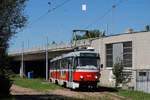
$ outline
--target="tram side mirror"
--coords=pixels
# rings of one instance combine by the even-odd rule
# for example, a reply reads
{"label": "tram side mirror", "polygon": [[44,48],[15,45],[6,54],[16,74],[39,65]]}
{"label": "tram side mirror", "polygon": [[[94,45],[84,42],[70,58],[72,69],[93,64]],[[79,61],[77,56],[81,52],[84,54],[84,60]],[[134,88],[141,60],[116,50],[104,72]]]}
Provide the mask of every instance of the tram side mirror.
{"label": "tram side mirror", "polygon": [[100,68],[103,68],[103,64],[102,65],[101,63]]}

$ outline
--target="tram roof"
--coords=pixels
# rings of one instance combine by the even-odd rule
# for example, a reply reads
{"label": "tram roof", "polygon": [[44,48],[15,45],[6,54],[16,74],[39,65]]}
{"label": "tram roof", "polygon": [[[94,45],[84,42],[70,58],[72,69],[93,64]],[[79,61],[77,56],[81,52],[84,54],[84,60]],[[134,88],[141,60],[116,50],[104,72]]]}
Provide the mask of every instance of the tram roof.
{"label": "tram roof", "polygon": [[93,51],[74,51],[76,52],[72,52],[65,54],[64,54],[61,56],[56,57],[51,60],[51,62],[57,60],[64,58],[71,57],[76,57],[80,56],[81,53],[97,53],[97,56],[99,56],[97,52]]}

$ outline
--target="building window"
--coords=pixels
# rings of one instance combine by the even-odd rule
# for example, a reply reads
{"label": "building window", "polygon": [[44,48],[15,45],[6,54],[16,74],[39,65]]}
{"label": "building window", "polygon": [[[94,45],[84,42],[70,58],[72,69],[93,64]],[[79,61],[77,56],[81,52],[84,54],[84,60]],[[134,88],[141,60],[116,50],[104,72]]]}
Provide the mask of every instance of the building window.
{"label": "building window", "polygon": [[132,42],[131,41],[129,42],[124,42],[123,45],[123,62],[125,67],[132,67]]}
{"label": "building window", "polygon": [[110,44],[106,44],[106,66],[108,67],[112,67],[113,65],[113,47],[112,46],[114,45]]}
{"label": "building window", "polygon": [[139,76],[146,76],[146,72],[139,72]]}
{"label": "building window", "polygon": [[115,64],[117,60],[115,59],[120,58],[124,61],[123,62],[125,67],[132,67],[132,43],[130,40],[129,42],[125,42],[112,44],[106,44],[106,67],[111,67]]}

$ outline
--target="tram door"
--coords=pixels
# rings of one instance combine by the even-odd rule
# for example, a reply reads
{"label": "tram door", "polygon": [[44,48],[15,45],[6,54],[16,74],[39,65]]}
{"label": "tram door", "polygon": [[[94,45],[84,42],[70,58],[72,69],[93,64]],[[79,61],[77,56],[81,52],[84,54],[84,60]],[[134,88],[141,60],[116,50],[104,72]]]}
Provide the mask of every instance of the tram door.
{"label": "tram door", "polygon": [[68,61],[68,81],[71,82],[73,81],[73,69],[72,64],[73,66],[72,62],[72,58],[69,58]]}
{"label": "tram door", "polygon": [[61,71],[62,67],[61,69],[62,64],[61,66],[62,61],[60,59],[59,61],[59,81],[61,78]]}

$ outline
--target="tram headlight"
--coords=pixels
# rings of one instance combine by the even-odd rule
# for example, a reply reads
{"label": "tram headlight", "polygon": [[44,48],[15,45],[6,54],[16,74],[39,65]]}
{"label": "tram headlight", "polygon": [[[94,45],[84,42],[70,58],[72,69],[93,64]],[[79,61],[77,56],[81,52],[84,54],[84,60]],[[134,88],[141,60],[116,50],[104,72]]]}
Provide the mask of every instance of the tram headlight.
{"label": "tram headlight", "polygon": [[80,75],[80,79],[83,79],[85,77],[81,76]]}
{"label": "tram headlight", "polygon": [[95,76],[95,79],[98,79],[98,76]]}

